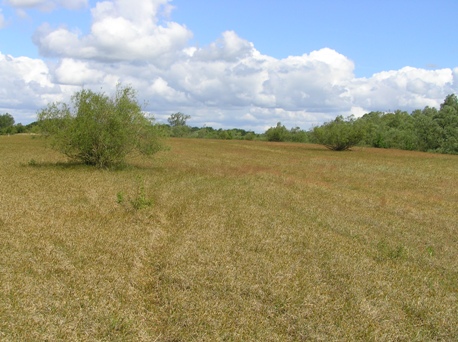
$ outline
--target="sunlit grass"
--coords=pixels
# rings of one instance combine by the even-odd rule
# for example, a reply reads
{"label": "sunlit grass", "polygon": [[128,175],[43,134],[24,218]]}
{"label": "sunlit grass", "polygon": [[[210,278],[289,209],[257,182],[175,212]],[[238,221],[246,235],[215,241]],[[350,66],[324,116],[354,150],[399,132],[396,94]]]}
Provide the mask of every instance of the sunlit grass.
{"label": "sunlit grass", "polygon": [[103,171],[80,165],[70,165],[59,155],[44,148],[41,140],[25,136],[0,137],[0,340],[11,341],[65,340],[144,341],[294,341],[323,340],[399,341],[458,340],[458,185],[458,157],[454,156],[390,150],[359,149],[349,152],[333,152],[316,145],[256,142],[170,139],[171,150],[159,154],[152,159],[132,159],[128,168],[115,171]]}

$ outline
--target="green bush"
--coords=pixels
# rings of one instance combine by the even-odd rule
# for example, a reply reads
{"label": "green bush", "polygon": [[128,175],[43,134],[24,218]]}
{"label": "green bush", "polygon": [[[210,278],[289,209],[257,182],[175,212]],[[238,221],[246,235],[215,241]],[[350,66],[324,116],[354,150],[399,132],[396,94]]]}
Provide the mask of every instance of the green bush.
{"label": "green bush", "polygon": [[244,140],[250,140],[248,141],[254,140],[256,136],[255,133],[251,132],[249,132],[244,136]]}
{"label": "green bush", "polygon": [[300,129],[300,127],[293,127],[289,132],[289,141],[296,142],[306,143],[310,140],[309,139],[307,132]]}
{"label": "green bush", "polygon": [[38,118],[43,135],[49,138],[53,148],[63,153],[72,160],[102,168],[110,167],[124,163],[127,155],[135,151],[149,156],[164,148],[159,140],[159,135],[151,120],[145,117],[136,99],[135,91],[130,87],[123,87],[118,85],[114,96],[110,97],[103,93],[96,93],[90,90],[81,90],[72,96],[70,105],[63,103],[51,103],[38,114]]}
{"label": "green bush", "polygon": [[329,149],[337,151],[341,151],[348,150],[359,143],[363,139],[364,135],[362,127],[351,117],[345,119],[341,116],[338,116],[335,120],[314,128],[312,132],[314,141],[325,146]]}
{"label": "green bush", "polygon": [[277,127],[272,127],[268,129],[265,133],[266,137],[268,141],[278,142],[282,142],[287,140],[289,133],[285,126],[281,125],[281,122],[278,122],[276,126]]}

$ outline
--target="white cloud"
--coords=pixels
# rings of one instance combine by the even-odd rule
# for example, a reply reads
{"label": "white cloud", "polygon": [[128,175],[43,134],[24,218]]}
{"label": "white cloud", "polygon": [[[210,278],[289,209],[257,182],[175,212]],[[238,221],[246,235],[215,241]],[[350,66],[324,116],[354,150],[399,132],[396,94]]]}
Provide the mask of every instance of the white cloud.
{"label": "white cloud", "polygon": [[292,56],[285,59],[273,62],[268,70],[269,77],[264,86],[264,92],[275,96],[275,106],[291,110],[303,110],[316,111],[317,109],[331,111],[337,108],[349,108],[350,105],[343,95],[346,91],[345,87],[354,77],[353,73],[354,65],[349,59],[333,50],[325,48],[311,53],[300,56]]}
{"label": "white cloud", "polygon": [[369,111],[361,107],[356,106],[352,106],[354,107],[351,107],[351,112],[350,110],[351,115],[353,115],[358,118],[363,116],[363,115],[368,113]]}
{"label": "white cloud", "polygon": [[[65,90],[58,87],[51,82],[48,68],[44,62],[40,60],[23,57],[15,58],[9,55],[0,54],[0,73],[2,76],[0,79],[0,108],[2,108],[2,112],[8,112],[15,116],[16,122],[28,122],[33,121],[33,117],[37,109],[49,102],[61,99]],[[19,118],[18,113],[22,115]]]}
{"label": "white cloud", "polygon": [[166,103],[178,105],[187,104],[188,100],[187,96],[184,92],[176,90],[169,86],[168,82],[159,76],[158,78],[154,79],[150,85],[146,89],[146,95],[151,98],[155,98],[156,99],[155,103],[157,104],[159,99],[161,103]]}
{"label": "white cloud", "polygon": [[212,61],[218,61],[233,62],[244,58],[251,55],[254,50],[253,44],[238,37],[234,31],[227,31],[223,33],[221,38],[204,49],[197,50],[193,55],[194,59],[205,61],[211,60]]}
{"label": "white cloud", "polygon": [[77,9],[85,7],[88,5],[88,0],[6,0],[6,3],[18,9],[37,8],[41,10],[51,10],[57,7],[61,7],[69,9]]}
{"label": "white cloud", "polygon": [[88,84],[102,84],[105,79],[106,73],[96,68],[86,61],[82,61],[64,58],[59,64],[54,73],[55,77],[56,83],[62,84],[82,86]]}
{"label": "white cloud", "polygon": [[[206,105],[227,107],[236,106],[244,106],[256,103],[268,102],[267,96],[261,94],[263,89],[263,83],[266,79],[267,75],[264,65],[268,59],[260,56],[251,43],[241,39],[232,32],[225,32],[217,43],[204,48],[198,49],[192,54],[184,54],[174,62],[168,72],[168,76],[176,87],[188,92],[194,100]],[[225,59],[225,52],[229,53]]]}
{"label": "white cloud", "polygon": [[78,31],[71,31],[64,27],[53,29],[48,25],[44,25],[35,33],[34,40],[42,54],[46,56],[68,58],[91,59],[102,61],[147,61],[151,63],[162,64],[171,58],[174,54],[182,52],[192,34],[187,28],[174,22],[168,22],[164,25],[158,25],[158,16],[162,9],[167,8],[169,0],[117,0],[100,2],[91,10],[93,21],[89,35],[82,36]]}
{"label": "white cloud", "polygon": [[254,117],[251,113],[247,113],[240,118],[243,120],[245,120],[251,122],[256,122],[257,120],[255,116]]}
{"label": "white cloud", "polygon": [[379,110],[384,111],[389,110],[402,109],[407,110],[415,108],[422,108],[426,106],[432,106],[436,107],[442,102],[446,95],[458,91],[458,85],[454,80],[453,70],[448,69],[429,70],[409,67],[405,67],[399,70],[387,71],[375,74],[369,79],[363,78],[354,80],[349,86],[351,96],[353,103],[369,110]]}

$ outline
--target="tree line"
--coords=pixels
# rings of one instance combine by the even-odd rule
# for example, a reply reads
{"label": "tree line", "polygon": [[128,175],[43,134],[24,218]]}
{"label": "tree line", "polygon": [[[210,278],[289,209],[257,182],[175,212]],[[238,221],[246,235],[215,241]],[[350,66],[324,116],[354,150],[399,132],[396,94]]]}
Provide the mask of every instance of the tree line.
{"label": "tree line", "polygon": [[190,127],[186,123],[190,116],[179,113],[172,114],[168,124],[162,126],[168,136],[179,137],[220,139],[263,140],[275,142],[297,142],[321,144],[333,150],[347,150],[354,146],[366,146],[378,148],[389,148],[451,154],[458,154],[458,97],[454,94],[449,94],[438,109],[430,107],[415,110],[410,113],[399,110],[392,112],[386,112],[376,111],[368,113],[359,118],[352,116],[346,118],[339,116],[333,120],[307,130],[303,130],[298,127],[288,129],[279,122],[261,134],[241,129],[214,129],[210,127]]}
{"label": "tree line", "polygon": [[19,123],[16,124],[14,118],[11,114],[7,113],[3,113],[5,114],[0,114],[0,135],[11,134],[26,133],[30,133],[36,131],[36,127],[35,129],[33,128],[37,126],[38,123],[36,122],[26,125]]}
{"label": "tree line", "polygon": [[[338,116],[333,120],[305,131],[298,127],[288,129],[279,122],[262,133],[237,128],[229,129],[217,129],[210,127],[191,127],[187,123],[191,116],[178,112],[170,115],[167,125],[141,119],[143,115],[135,97],[135,91],[129,87],[120,87],[113,98],[101,93],[95,93],[84,90],[75,94],[72,100],[74,105],[52,104],[38,113],[38,121],[28,125],[16,124],[11,114],[7,113],[0,115],[0,134],[33,133],[51,134],[55,137],[63,134],[68,136],[69,132],[78,131],[92,127],[97,133],[99,122],[107,122],[107,130],[112,130],[117,134],[107,134],[104,139],[114,139],[113,144],[118,144],[116,136],[125,137],[126,129],[126,122],[134,121],[141,124],[133,129],[132,133],[138,131],[141,139],[135,139],[130,135],[126,141],[136,141],[137,145],[146,142],[144,138],[156,136],[216,139],[261,140],[275,142],[296,142],[321,144],[333,150],[347,150],[354,146],[366,146],[378,148],[391,148],[453,154],[458,154],[458,97],[454,94],[448,95],[438,109],[430,107],[415,110],[410,113],[399,110],[392,112],[377,111],[368,113],[359,118]],[[127,107],[130,117],[122,117]],[[68,141],[61,142],[61,146],[69,146]],[[82,152],[64,151],[68,155]],[[128,151],[136,146],[130,145]],[[107,112],[114,112],[111,117]]]}

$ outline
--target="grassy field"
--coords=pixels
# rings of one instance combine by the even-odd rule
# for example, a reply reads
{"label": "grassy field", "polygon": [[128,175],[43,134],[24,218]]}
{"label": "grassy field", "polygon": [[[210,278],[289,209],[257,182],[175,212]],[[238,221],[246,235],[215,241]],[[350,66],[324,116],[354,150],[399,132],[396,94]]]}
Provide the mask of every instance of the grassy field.
{"label": "grassy field", "polygon": [[357,149],[349,152],[331,152],[320,146],[303,144],[173,139],[168,142],[172,149],[147,160],[133,157],[127,170],[101,171],[86,166],[66,164],[62,156],[44,147],[42,140],[24,136],[0,136],[0,341],[457,341],[458,334],[458,156],[378,149]]}

